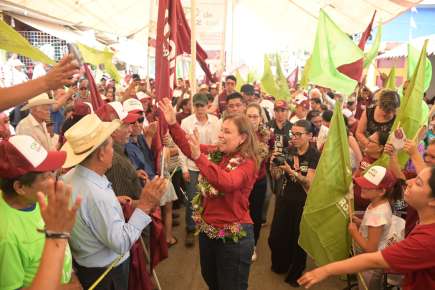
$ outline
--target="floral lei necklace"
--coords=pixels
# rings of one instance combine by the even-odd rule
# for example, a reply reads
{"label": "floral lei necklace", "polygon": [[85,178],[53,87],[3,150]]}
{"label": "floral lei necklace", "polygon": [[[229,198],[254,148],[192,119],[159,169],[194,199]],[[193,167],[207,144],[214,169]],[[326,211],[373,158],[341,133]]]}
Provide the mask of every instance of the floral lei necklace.
{"label": "floral lei necklace", "polygon": [[[220,239],[224,241],[231,240],[237,242],[248,234],[244,231],[240,223],[227,224],[222,228],[218,228],[206,223],[204,220],[202,215],[204,210],[203,204],[203,200],[205,196],[209,198],[218,198],[225,195],[216,189],[204,178],[201,175],[198,180],[199,182],[197,186],[198,191],[196,195],[192,200],[193,212],[192,217],[197,226],[197,230],[195,234],[202,232],[207,235],[211,239]],[[243,159],[240,155],[230,159],[225,169],[227,171],[231,171],[237,168],[242,163]],[[208,159],[217,165],[222,161],[224,154],[218,150],[208,155]]]}

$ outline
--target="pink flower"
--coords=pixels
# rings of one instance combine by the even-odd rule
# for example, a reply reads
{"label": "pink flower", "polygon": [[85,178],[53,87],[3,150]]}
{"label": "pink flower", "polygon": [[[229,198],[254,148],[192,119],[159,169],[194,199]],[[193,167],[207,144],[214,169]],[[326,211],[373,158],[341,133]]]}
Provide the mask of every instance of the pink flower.
{"label": "pink flower", "polygon": [[220,238],[226,237],[225,236],[225,230],[224,229],[220,229],[217,236]]}

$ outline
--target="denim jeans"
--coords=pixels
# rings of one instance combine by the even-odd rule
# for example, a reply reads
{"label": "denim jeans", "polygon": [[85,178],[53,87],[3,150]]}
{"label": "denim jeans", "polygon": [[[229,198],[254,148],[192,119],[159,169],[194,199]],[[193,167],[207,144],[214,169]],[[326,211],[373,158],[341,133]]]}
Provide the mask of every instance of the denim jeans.
{"label": "denim jeans", "polygon": [[202,233],[199,236],[200,260],[202,275],[210,290],[246,290],[248,287],[248,281],[251,262],[254,246],[253,224],[243,224],[242,227],[247,232],[247,236],[243,238],[236,243],[232,241],[223,241],[219,239],[211,239]]}
{"label": "denim jeans", "polygon": [[192,200],[194,196],[195,196],[197,192],[197,188],[196,187],[198,183],[199,171],[193,171],[189,170],[190,180],[190,182],[186,183],[186,187],[188,200],[186,200],[186,216],[185,214],[186,230],[189,232],[194,232],[195,230],[195,226],[196,226],[192,218],[192,214],[193,210],[192,205]]}

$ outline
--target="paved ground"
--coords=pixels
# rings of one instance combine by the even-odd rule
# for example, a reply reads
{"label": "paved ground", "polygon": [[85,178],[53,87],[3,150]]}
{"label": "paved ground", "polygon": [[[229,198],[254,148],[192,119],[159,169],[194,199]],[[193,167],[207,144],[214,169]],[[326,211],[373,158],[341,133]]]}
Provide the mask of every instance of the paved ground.
{"label": "paved ground", "polygon": [[[175,236],[179,239],[179,243],[169,250],[169,258],[159,264],[156,270],[163,290],[207,290],[208,288],[203,280],[200,272],[198,243],[196,243],[194,248],[187,249],[184,245],[184,238],[185,234],[184,227],[184,208],[177,211],[181,215],[179,219],[182,224],[174,229]],[[267,242],[270,227],[265,225],[262,229],[257,247],[258,261],[254,262],[251,268],[249,280],[249,290],[265,290],[272,289],[276,290],[293,289],[290,285],[284,282],[284,276],[273,273],[270,269],[270,251]],[[346,288],[346,282],[340,281],[337,277],[333,277],[310,289],[325,290],[333,290]],[[273,207],[273,203],[271,203],[271,207],[269,211],[269,221],[271,221]],[[312,263],[310,260],[307,268],[313,268]]]}

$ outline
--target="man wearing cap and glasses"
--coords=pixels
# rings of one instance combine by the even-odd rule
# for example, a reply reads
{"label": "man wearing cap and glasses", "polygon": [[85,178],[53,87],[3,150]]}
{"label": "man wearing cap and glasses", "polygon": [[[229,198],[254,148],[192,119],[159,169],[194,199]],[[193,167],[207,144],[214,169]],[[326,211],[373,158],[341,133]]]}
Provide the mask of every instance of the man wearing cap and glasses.
{"label": "man wearing cap and glasses", "polygon": [[17,135],[27,135],[32,137],[48,151],[54,149],[51,139],[46,127],[46,123],[50,118],[50,109],[51,105],[55,103],[55,100],[49,98],[49,96],[45,93],[40,95],[29,100],[27,104],[20,110],[26,110],[30,109],[30,113],[27,117],[20,121],[16,129]]}
{"label": "man wearing cap and glasses", "polygon": [[[206,94],[196,94],[193,96],[194,114],[182,120],[181,127],[187,134],[193,134],[195,128],[197,128],[199,132],[200,144],[216,144],[218,139],[217,138],[220,128],[219,119],[215,116],[207,113],[207,109],[208,99]],[[193,234],[195,230],[195,224],[192,218],[192,207],[191,202],[197,191],[196,187],[198,182],[199,170],[193,161],[190,160],[182,154],[180,156],[183,177],[187,184],[186,188],[187,190],[188,200],[186,204],[186,228],[187,234],[185,242],[186,247],[192,247],[194,244],[194,238]]]}
{"label": "man wearing cap and glasses", "polygon": [[112,165],[113,151],[113,141],[111,135],[121,126],[121,121],[103,122],[94,113],[84,117],[67,131],[65,133],[66,142],[62,148],[68,154],[63,168],[77,167],[71,177],[74,199],[79,193],[84,198],[78,214],[77,221],[73,229],[70,242],[78,277],[84,289],[88,289],[111,264],[115,266],[95,289],[128,289],[129,255],[129,250],[139,237],[142,231],[152,220],[148,215],[158,203],[166,187],[166,181],[158,177],[146,185],[142,191],[138,200],[133,204],[136,208],[128,221],[126,223],[121,207],[105,174]]}

